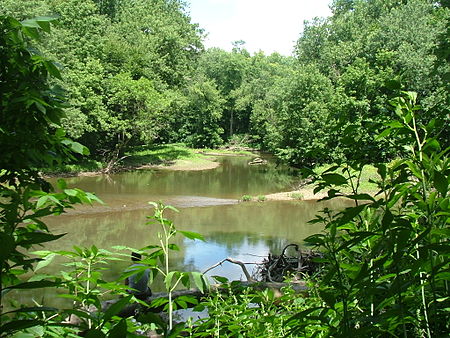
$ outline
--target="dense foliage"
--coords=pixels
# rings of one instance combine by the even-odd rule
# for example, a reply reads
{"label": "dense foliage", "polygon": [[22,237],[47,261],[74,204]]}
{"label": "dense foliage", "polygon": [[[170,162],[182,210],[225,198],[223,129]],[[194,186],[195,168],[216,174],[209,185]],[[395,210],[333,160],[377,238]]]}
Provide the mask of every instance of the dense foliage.
{"label": "dense foliage", "polygon": [[[313,174],[318,190],[328,189],[328,198],[344,197],[353,201],[354,206],[338,213],[326,210],[313,221],[324,223],[325,231],[306,240],[323,251],[323,270],[311,279],[308,297],[297,297],[288,288],[278,300],[270,291],[238,290],[229,284],[224,294],[214,293],[197,307],[208,308],[210,316],[200,323],[174,326],[173,337],[183,330],[195,336],[364,336],[439,336],[449,332],[449,163],[449,7],[447,1],[409,0],[335,0],[332,4],[333,16],[308,22],[297,43],[295,57],[257,53],[252,57],[238,41],[231,53],[218,49],[202,50],[202,32],[190,19],[181,0],[88,0],[84,1],[4,0],[0,4],[0,215],[0,335],[7,336],[20,331],[42,336],[89,334],[96,337],[133,335],[140,325],[116,316],[123,307],[139,300],[127,295],[121,281],[105,282],[101,277],[102,263],[118,259],[111,253],[94,247],[54,253],[41,251],[44,260],[29,257],[29,248],[61,237],[50,233],[41,217],[59,214],[76,203],[97,201],[95,195],[68,188],[64,181],[58,181],[57,191],[40,177],[36,168],[49,167],[90,153],[81,143],[90,146],[93,157],[104,157],[112,166],[130,145],[180,141],[196,147],[216,147],[234,138],[236,134],[247,134],[252,145],[275,153],[281,159],[301,168],[323,163],[339,163],[320,175]],[[172,223],[162,216],[165,206],[156,205],[154,219],[163,226],[159,245],[143,248],[149,258],[144,264],[163,275],[169,295],[179,283],[189,286],[189,274],[168,270],[169,251],[178,249],[168,241],[177,233]],[[64,286],[75,306],[64,311],[43,306],[24,307],[4,312],[4,295],[15,290]],[[26,282],[21,275],[49,264],[56,255],[72,259],[61,276],[34,276]],[[367,163],[377,164],[379,194],[372,196],[359,192],[359,175]],[[104,292],[126,296],[108,310],[101,311],[101,297]],[[149,316],[139,320],[169,335],[172,328]],[[69,315],[78,315],[82,323],[66,327],[60,323]],[[185,306],[187,301],[159,300],[172,312],[174,306]],[[203,290],[203,276],[192,272],[193,281]],[[183,232],[187,238],[202,239],[198,234]],[[165,263],[163,268],[158,267],[157,257]],[[404,87],[415,92],[401,92]]]}
{"label": "dense foliage", "polygon": [[[387,124],[385,129],[378,137],[385,137],[406,146],[409,153],[404,159],[398,159],[386,164],[377,165],[380,178],[377,182],[380,192],[374,197],[359,192],[359,174],[363,164],[359,162],[348,163],[346,167],[332,168],[316,179],[317,190],[328,189],[328,198],[345,197],[354,201],[355,205],[338,213],[326,210],[312,222],[324,223],[326,233],[310,236],[306,241],[322,249],[324,269],[316,282],[317,304],[291,318],[296,323],[294,332],[304,332],[311,322],[318,323],[330,336],[402,336],[427,337],[438,336],[449,331],[448,311],[450,303],[448,270],[450,266],[449,245],[449,164],[449,148],[443,148],[437,138],[436,120],[432,119],[425,124],[418,121],[421,111],[416,102],[418,94],[409,92],[392,101],[397,119]],[[341,193],[345,186],[352,188],[351,194]]]}
{"label": "dense foliage", "polygon": [[337,0],[332,3],[333,16],[307,22],[296,46],[294,58],[275,54],[267,56],[261,52],[251,56],[242,41],[235,42],[233,50],[229,52],[214,48],[203,52],[201,28],[191,22],[184,3],[177,0],[127,1],[51,1],[45,0],[23,1],[4,0],[0,6],[0,13],[9,14],[21,19],[43,15],[57,15],[59,25],[39,43],[42,49],[60,63],[62,79],[56,82],[64,85],[69,94],[69,107],[65,108],[66,117],[62,121],[68,135],[90,148],[94,158],[107,160],[118,159],[130,145],[175,142],[183,142],[196,147],[215,147],[232,140],[235,134],[247,134],[252,146],[273,152],[284,161],[298,167],[347,160],[356,156],[368,162],[386,161],[402,153],[403,149],[373,138],[385,122],[393,117],[386,103],[388,99],[397,96],[401,87],[413,90],[422,98],[423,119],[438,118],[442,127],[441,141],[448,145],[445,135],[449,134],[448,117],[445,113],[449,103],[448,84],[449,68],[446,53],[449,11],[445,4],[426,0],[393,1],[371,0]]}
{"label": "dense foliage", "polygon": [[59,192],[55,193],[52,186],[41,178],[35,168],[39,165],[51,166],[57,161],[61,162],[71,157],[72,152],[87,153],[87,148],[65,137],[65,133],[60,127],[60,120],[63,115],[62,105],[63,99],[61,88],[50,86],[49,77],[61,77],[59,71],[53,63],[31,47],[28,40],[38,38],[40,29],[49,33],[51,18],[41,18],[20,22],[10,17],[0,16],[0,53],[1,57],[0,98],[0,118],[2,122],[0,130],[0,142],[3,153],[0,162],[0,239],[1,243],[0,256],[0,335],[7,336],[18,330],[38,325],[43,321],[25,317],[14,319],[16,314],[33,312],[39,314],[55,311],[54,309],[38,306],[31,309],[19,309],[3,313],[4,297],[10,291],[57,286],[56,282],[45,280],[23,282],[20,276],[32,270],[38,259],[30,257],[27,252],[32,246],[52,241],[62,236],[50,233],[41,218],[48,215],[56,215],[75,204],[96,201],[95,195],[76,189],[69,189],[63,180],[58,182]]}

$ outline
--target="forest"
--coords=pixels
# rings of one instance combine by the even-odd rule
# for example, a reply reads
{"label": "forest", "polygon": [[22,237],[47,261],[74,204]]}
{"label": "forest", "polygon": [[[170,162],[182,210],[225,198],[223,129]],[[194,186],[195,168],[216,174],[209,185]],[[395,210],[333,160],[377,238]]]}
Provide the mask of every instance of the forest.
{"label": "forest", "polygon": [[[31,247],[58,239],[49,232],[41,217],[60,214],[77,204],[98,202],[96,195],[68,187],[60,180],[56,192],[38,170],[90,159],[113,163],[132,148],[178,143],[194,148],[215,148],[236,143],[273,154],[281,162],[302,170],[316,185],[315,191],[326,190],[328,198],[348,198],[355,205],[337,213],[326,210],[312,221],[323,224],[326,231],[305,240],[324,254],[318,260],[324,267],[317,276],[310,276],[308,296],[301,296],[288,289],[279,299],[268,291],[241,290],[219,278],[231,296],[213,295],[196,306],[209,308],[210,318],[198,324],[166,325],[146,314],[139,321],[166,336],[257,337],[317,337],[439,337],[450,331],[449,177],[450,105],[450,4],[448,0],[332,0],[332,16],[306,22],[290,56],[247,52],[244,41],[235,41],[231,52],[203,46],[205,31],[190,19],[188,3],[181,0],[1,0],[0,5],[0,237],[2,243],[0,251],[0,337],[57,337],[61,336],[112,337],[138,336],[139,327],[133,320],[116,316],[127,302],[141,302],[127,295],[124,288],[102,280],[100,272],[91,275],[92,264],[111,259],[110,254],[95,247],[57,253],[80,259],[70,280],[48,278],[25,281],[20,276],[46,260],[30,255]],[[173,224],[162,215],[168,206],[156,204],[153,219],[163,227],[166,236],[158,250],[148,247],[144,263],[165,276],[169,295],[180,282],[189,287],[189,279],[202,291],[208,284],[200,274],[156,269],[157,260],[170,255],[169,239],[177,233]],[[78,307],[63,311],[44,306],[18,305],[17,309],[4,311],[4,295],[12,290],[65,287]],[[367,164],[375,166],[379,177],[374,181],[379,191],[374,197],[359,190],[360,173]],[[93,285],[124,297],[114,306],[100,314],[85,310],[90,305],[100,310],[101,293]],[[80,325],[60,324],[68,314],[83,318]],[[184,302],[170,299],[165,303],[169,313]],[[320,165],[331,165],[321,175],[312,169]],[[188,238],[201,239],[199,234],[177,231]]]}
{"label": "forest", "polygon": [[261,53],[251,55],[246,51],[244,42],[236,40],[232,53],[214,48],[205,51],[202,45],[203,30],[191,22],[184,3],[177,1],[121,1],[117,0],[79,1],[20,1],[4,0],[0,6],[0,13],[11,15],[19,20],[51,15],[58,17],[57,23],[38,43],[39,49],[60,67],[62,78],[58,82],[67,92],[68,104],[62,124],[68,136],[89,148],[93,157],[106,158],[124,153],[129,146],[181,142],[193,147],[216,147],[247,134],[252,147],[272,152],[282,160],[296,167],[347,160],[356,148],[362,151],[358,154],[370,162],[385,161],[398,155],[401,150],[380,140],[375,142],[373,136],[393,116],[388,101],[403,89],[418,92],[424,112],[423,119],[436,117],[442,121],[442,135],[448,135],[445,110],[448,102],[446,57],[438,57],[439,46],[446,41],[446,10],[430,1],[334,1],[332,17],[308,22],[295,47],[295,57]]}

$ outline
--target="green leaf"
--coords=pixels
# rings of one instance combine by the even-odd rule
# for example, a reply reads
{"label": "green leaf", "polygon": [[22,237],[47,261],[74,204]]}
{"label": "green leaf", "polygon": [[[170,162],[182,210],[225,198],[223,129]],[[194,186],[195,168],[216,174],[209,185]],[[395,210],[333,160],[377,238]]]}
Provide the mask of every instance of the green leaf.
{"label": "green leaf", "polygon": [[48,199],[49,199],[47,195],[40,197],[37,202],[35,207],[36,209],[40,209],[43,205],[45,205]]}
{"label": "green leaf", "polygon": [[127,323],[125,318],[122,318],[109,332],[107,336],[109,338],[122,338],[127,336]]}
{"label": "green leaf", "polygon": [[433,138],[429,138],[431,139],[427,139],[425,144],[423,148],[423,151],[425,151],[429,149],[432,151],[439,151],[441,147],[439,141]]}
{"label": "green leaf", "polygon": [[394,219],[394,218],[390,210],[388,208],[383,216],[382,220],[382,224],[385,229],[389,228],[392,223]]}
{"label": "green leaf", "polygon": [[363,193],[365,194],[360,194],[350,195],[344,196],[347,198],[354,200],[358,200],[375,201],[375,200],[371,195],[367,194]]}
{"label": "green leaf", "polygon": [[169,244],[168,247],[170,250],[179,251],[180,251],[180,247],[179,249],[178,245],[171,243],[173,244]]}
{"label": "green leaf", "polygon": [[75,189],[64,189],[64,193],[68,195],[69,196],[76,197],[78,195],[78,191]]}
{"label": "green leaf", "polygon": [[324,235],[320,234],[316,234],[314,235],[309,236],[303,240],[310,245],[322,245],[325,243],[324,240]]}
{"label": "green leaf", "polygon": [[171,289],[172,281],[173,277],[176,276],[176,280],[180,274],[178,271],[170,271],[165,278],[165,285],[167,290],[169,290]]}
{"label": "green leaf", "polygon": [[197,272],[193,271],[195,272],[191,272],[194,282],[198,289],[203,293],[204,293],[205,287],[205,281],[204,277],[202,273]]}
{"label": "green leaf", "polygon": [[444,175],[437,171],[435,171],[434,174],[434,180],[433,178],[434,183],[434,187],[438,190],[441,195],[445,197],[447,193],[448,189],[449,181],[448,183],[448,178],[444,176]]}
{"label": "green leaf", "polygon": [[177,231],[182,234],[187,238],[194,240],[197,239],[203,241],[205,241],[204,237],[201,235],[195,232],[183,231]]}
{"label": "green leaf", "polygon": [[40,28],[39,24],[37,23],[36,19],[26,19],[28,20],[24,20],[21,22],[22,26],[32,28]]}
{"label": "green leaf", "polygon": [[44,324],[45,323],[39,320],[13,320],[1,326],[0,327],[0,332],[3,333],[10,333],[28,328]]}
{"label": "green leaf", "polygon": [[181,322],[182,323],[177,323],[168,334],[168,338],[174,338],[182,336],[181,333],[184,329],[185,331],[185,323]]}
{"label": "green leaf", "polygon": [[170,205],[166,205],[165,208],[169,209],[175,212],[179,212],[179,210],[174,207]]}
{"label": "green leaf", "polygon": [[341,214],[343,215],[338,219],[340,225],[344,224],[350,221],[360,214],[362,210],[367,206],[363,204],[356,207],[346,208]]}
{"label": "green leaf", "polygon": [[56,253],[53,253],[46,256],[46,257],[39,262],[34,270],[37,271],[49,265],[53,260],[56,257]]}
{"label": "green leaf", "polygon": [[387,128],[375,137],[375,140],[379,140],[382,139],[391,134],[392,130],[392,128]]}
{"label": "green leaf", "polygon": [[4,288],[4,290],[19,289],[33,289],[38,288],[55,287],[61,285],[59,284],[61,283],[44,280],[40,281],[27,282],[9,286]]}
{"label": "green leaf", "polygon": [[330,174],[325,174],[321,176],[324,181],[328,184],[333,185],[343,185],[347,183],[347,179],[343,176],[339,174],[333,173],[328,173]]}
{"label": "green leaf", "polygon": [[218,276],[212,276],[212,278],[213,278],[218,282],[222,284],[225,284],[229,282],[229,281],[226,277]]}
{"label": "green leaf", "polygon": [[400,121],[396,120],[386,124],[386,126],[396,129],[401,128],[405,127],[404,126]]}
{"label": "green leaf", "polygon": [[158,204],[155,202],[148,202],[148,204],[152,206],[156,209],[158,208]]}
{"label": "green leaf", "polygon": [[154,299],[151,303],[151,307],[156,308],[160,307],[169,302],[167,298],[163,297],[158,297],[160,298]]}
{"label": "green leaf", "polygon": [[47,242],[57,240],[67,234],[52,235],[54,234],[52,234],[40,232],[31,232],[23,235],[23,239],[22,239],[16,244],[21,246],[39,244]]}
{"label": "green leaf", "polygon": [[198,299],[194,296],[180,296],[176,298],[178,299],[176,300],[181,300],[185,302],[190,304],[194,304],[194,305],[199,303]]}
{"label": "green leaf", "polygon": [[83,155],[89,155],[89,153],[90,153],[88,148],[77,142],[73,141],[69,139],[66,139],[60,142],[68,146],[73,152]]}
{"label": "green leaf", "polygon": [[67,309],[63,310],[63,312],[66,315],[72,315],[72,314],[77,316],[80,318],[90,319],[94,319],[94,315],[92,315],[88,312],[83,311],[74,309]]}
{"label": "green leaf", "polygon": [[139,315],[137,319],[140,323],[147,324],[151,324],[153,323],[162,328],[164,328],[166,327],[166,323],[162,320],[160,316],[154,313],[150,312],[147,313]]}
{"label": "green leaf", "polygon": [[182,272],[181,275],[181,282],[184,287],[188,289],[190,288],[190,280],[189,273],[185,272]]}
{"label": "green leaf", "polygon": [[84,337],[89,338],[104,338],[107,336],[99,329],[91,329],[87,331]]}
{"label": "green leaf", "polygon": [[334,307],[336,300],[334,291],[326,290],[320,290],[319,293],[320,297],[325,301],[328,306],[333,307]]}
{"label": "green leaf", "polygon": [[15,247],[15,242],[14,238],[10,235],[4,232],[0,232],[0,244],[1,242],[0,249],[0,261],[6,261],[10,254],[14,251]]}
{"label": "green leaf", "polygon": [[40,17],[36,17],[35,19],[37,23],[45,33],[50,33],[50,23],[58,19],[57,18],[56,16],[38,16]]}
{"label": "green leaf", "polygon": [[132,295],[128,296],[120,299],[106,310],[104,314],[103,319],[105,322],[109,321],[112,317],[113,316],[120,312],[124,307],[130,303],[130,299],[132,298]]}
{"label": "green leaf", "polygon": [[23,313],[42,312],[57,312],[58,310],[57,308],[49,307],[43,307],[36,306],[38,307],[26,307],[15,310],[10,311],[2,313],[1,315],[4,315],[12,313]]}
{"label": "green leaf", "polygon": [[391,90],[399,90],[401,89],[401,85],[400,81],[396,80],[389,80],[385,82],[386,89],[387,88]]}
{"label": "green leaf", "polygon": [[62,80],[62,78],[61,74],[59,70],[56,66],[54,62],[50,61],[44,61],[43,63],[49,74],[50,74],[54,77],[59,79]]}

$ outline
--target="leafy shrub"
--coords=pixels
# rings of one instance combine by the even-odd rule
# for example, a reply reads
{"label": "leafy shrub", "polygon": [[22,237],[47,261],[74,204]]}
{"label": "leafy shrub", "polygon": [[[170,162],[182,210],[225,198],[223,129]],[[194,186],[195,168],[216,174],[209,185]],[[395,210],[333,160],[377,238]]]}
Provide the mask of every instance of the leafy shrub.
{"label": "leafy shrub", "polygon": [[304,199],[304,195],[302,193],[296,192],[292,192],[294,193],[290,193],[290,197],[293,199],[298,200],[302,200]]}
{"label": "leafy shrub", "polygon": [[[222,291],[212,293],[194,309],[199,311],[208,309],[208,317],[197,321],[193,327],[187,329],[192,336],[201,337],[295,337],[288,332],[293,328],[286,324],[291,312],[297,312],[305,309],[305,299],[303,295],[296,295],[291,287],[283,287],[280,292],[268,288],[262,291],[257,291],[250,287],[244,287],[238,281],[228,283],[224,277],[217,278],[225,283],[221,285]],[[314,332],[314,325],[312,325],[309,332]]]}
{"label": "leafy shrub", "polygon": [[[376,197],[358,192],[360,175],[365,163],[353,162],[344,167],[335,166],[316,177],[316,190],[329,189],[327,198],[344,197],[353,201],[355,205],[335,214],[326,208],[313,222],[325,225],[325,233],[308,237],[305,241],[323,251],[324,271],[315,285],[316,302],[319,306],[309,308],[292,317],[290,324],[296,328],[291,332],[300,334],[313,323],[321,323],[325,336],[381,336],[428,337],[445,335],[450,329],[447,312],[450,305],[448,294],[450,251],[448,224],[450,200],[448,193],[450,168],[448,156],[450,149],[442,149],[436,137],[438,123],[434,119],[423,125],[416,118],[420,111],[415,93],[407,92],[402,96],[392,101],[398,119],[387,124],[385,129],[378,137],[387,137],[410,151],[408,156],[390,163],[376,165],[380,179],[377,183],[379,191]],[[342,192],[349,188],[352,192],[348,194]]]}

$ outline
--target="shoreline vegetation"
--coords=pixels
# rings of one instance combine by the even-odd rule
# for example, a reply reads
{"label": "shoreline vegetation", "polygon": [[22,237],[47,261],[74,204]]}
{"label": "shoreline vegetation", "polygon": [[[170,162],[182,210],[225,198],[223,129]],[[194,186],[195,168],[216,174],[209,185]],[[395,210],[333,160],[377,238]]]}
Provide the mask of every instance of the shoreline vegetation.
{"label": "shoreline vegetation", "polygon": [[[122,162],[114,168],[113,173],[135,170],[150,169],[180,171],[191,171],[210,170],[221,166],[216,157],[223,156],[256,156],[260,154],[257,150],[247,147],[231,147],[215,149],[199,149],[189,148],[182,144],[168,144],[151,147],[136,147],[126,153]],[[257,196],[252,196],[246,195],[239,201],[243,202],[256,201],[260,202],[269,201],[288,201],[317,200],[327,196],[325,192],[320,192],[313,194],[314,184],[308,184],[305,186],[287,191],[280,192]],[[61,177],[65,178],[70,177],[95,176],[106,174],[103,170],[105,164],[92,160],[88,162],[66,165],[53,171],[43,170],[41,174],[45,177]],[[375,186],[368,181],[376,177],[376,170],[373,166],[368,166],[363,175],[361,181],[364,192],[371,194],[375,194]],[[322,166],[317,169],[319,173],[325,171],[329,166]]]}
{"label": "shoreline vegetation", "polygon": [[[216,160],[218,156],[255,156],[256,149],[245,147],[231,147],[215,149],[201,149],[189,148],[181,144],[165,144],[151,147],[139,146],[133,148],[123,156],[123,160],[118,163],[110,173],[114,173],[132,170],[149,169],[178,170],[194,171],[201,170],[208,170],[216,168],[220,165]],[[95,160],[89,160],[87,161],[66,165],[53,169],[41,168],[41,174],[45,177],[64,177],[93,176],[105,174],[106,163]]]}

